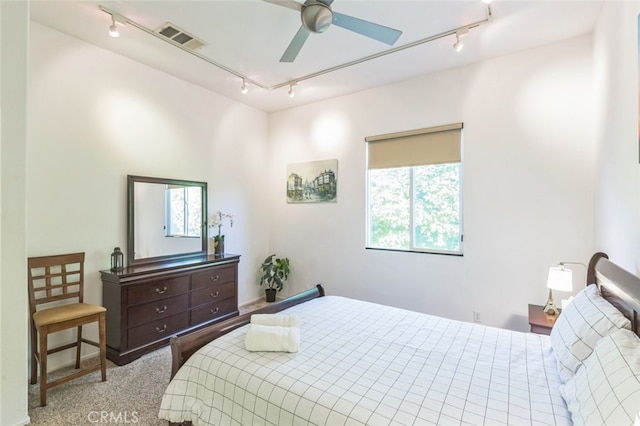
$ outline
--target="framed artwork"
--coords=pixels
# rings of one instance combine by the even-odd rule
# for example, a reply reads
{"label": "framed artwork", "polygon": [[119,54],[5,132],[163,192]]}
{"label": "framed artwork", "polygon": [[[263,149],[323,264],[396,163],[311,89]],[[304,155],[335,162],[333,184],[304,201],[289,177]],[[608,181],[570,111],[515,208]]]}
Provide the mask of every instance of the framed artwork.
{"label": "framed artwork", "polygon": [[286,187],[287,203],[317,203],[336,202],[337,196],[337,178],[338,159],[329,159],[331,160],[314,161],[310,162],[289,164],[287,166],[287,180]]}

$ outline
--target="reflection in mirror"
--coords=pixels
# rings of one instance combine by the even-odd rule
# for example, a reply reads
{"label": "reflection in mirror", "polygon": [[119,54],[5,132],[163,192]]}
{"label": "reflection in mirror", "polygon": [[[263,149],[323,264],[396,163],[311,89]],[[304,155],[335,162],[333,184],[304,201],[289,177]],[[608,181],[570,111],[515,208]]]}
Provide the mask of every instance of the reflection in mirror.
{"label": "reflection in mirror", "polygon": [[205,254],[207,249],[206,242],[206,200],[207,184],[203,182],[133,176],[128,176],[128,256],[129,264],[139,264]]}

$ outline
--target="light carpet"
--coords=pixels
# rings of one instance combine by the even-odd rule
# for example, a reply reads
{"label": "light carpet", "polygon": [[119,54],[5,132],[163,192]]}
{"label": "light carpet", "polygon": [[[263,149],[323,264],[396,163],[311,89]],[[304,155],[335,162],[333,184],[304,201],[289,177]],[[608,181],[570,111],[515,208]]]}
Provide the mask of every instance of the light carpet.
{"label": "light carpet", "polygon": [[[32,425],[52,426],[69,425],[124,424],[150,426],[161,425],[166,426],[167,422],[157,417],[163,393],[169,383],[171,366],[171,353],[169,347],[165,347],[144,356],[124,366],[117,366],[108,360],[107,367],[107,382],[100,382],[100,370],[50,389],[47,393],[47,406],[40,408],[39,385],[29,385],[29,414]],[[66,374],[74,368],[70,367],[49,374],[48,379],[52,380]],[[87,360],[88,365],[97,363],[97,359]]]}

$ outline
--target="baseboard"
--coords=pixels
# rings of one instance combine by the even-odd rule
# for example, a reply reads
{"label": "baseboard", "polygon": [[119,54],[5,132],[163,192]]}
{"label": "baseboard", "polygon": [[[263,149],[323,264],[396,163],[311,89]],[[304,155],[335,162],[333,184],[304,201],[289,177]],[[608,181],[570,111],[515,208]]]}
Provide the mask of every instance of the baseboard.
{"label": "baseboard", "polygon": [[27,425],[31,423],[30,417],[27,414],[26,418],[11,425],[8,426],[23,426]]}
{"label": "baseboard", "polygon": [[[61,362],[62,363],[57,362],[51,363],[50,358],[51,360],[52,355],[48,355],[48,369],[47,373],[49,374],[62,369],[70,367],[75,367],[75,353],[72,353],[72,360]],[[99,351],[97,348],[94,352],[88,353],[81,355],[81,363],[88,359],[97,358],[99,357]],[[38,364],[37,373],[37,377],[39,381],[40,375],[40,367]],[[33,360],[29,361],[33,363]],[[30,364],[28,367],[31,368]],[[58,353],[63,353],[62,351]]]}
{"label": "baseboard", "polygon": [[[242,305],[239,305],[239,308],[243,308],[257,303],[264,302],[266,297],[262,296],[243,303]],[[276,301],[282,300],[286,298],[286,297],[277,296],[276,299]]]}
{"label": "baseboard", "polygon": [[256,298],[251,300],[243,303],[242,305],[239,305],[239,308],[242,308],[264,300],[264,297],[258,297]]}

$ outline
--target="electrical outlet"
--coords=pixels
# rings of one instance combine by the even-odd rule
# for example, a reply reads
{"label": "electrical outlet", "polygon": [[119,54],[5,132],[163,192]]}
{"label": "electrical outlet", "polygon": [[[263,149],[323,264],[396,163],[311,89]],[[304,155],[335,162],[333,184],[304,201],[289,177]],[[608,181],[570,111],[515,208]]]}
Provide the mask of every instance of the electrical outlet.
{"label": "electrical outlet", "polygon": [[481,323],[481,319],[480,312],[475,310],[473,312],[473,318],[474,322],[479,323]]}

